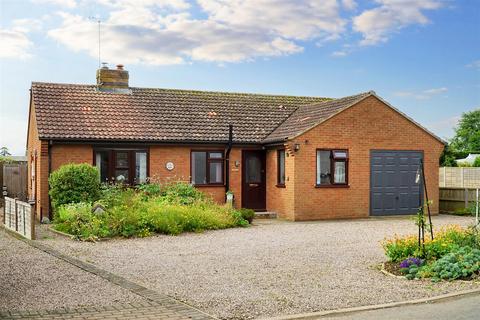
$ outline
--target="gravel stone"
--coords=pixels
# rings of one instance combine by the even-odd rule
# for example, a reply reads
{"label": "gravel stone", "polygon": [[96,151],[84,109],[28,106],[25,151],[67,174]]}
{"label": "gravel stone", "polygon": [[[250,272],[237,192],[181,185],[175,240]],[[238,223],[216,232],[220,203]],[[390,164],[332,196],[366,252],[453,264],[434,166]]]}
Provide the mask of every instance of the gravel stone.
{"label": "gravel stone", "polygon": [[146,300],[101,278],[80,269],[39,250],[32,247],[8,234],[4,229],[0,228],[0,311],[43,310],[56,310],[64,308],[74,308],[88,306],[114,305],[132,302],[141,302]]}
{"label": "gravel stone", "polygon": [[[286,222],[274,220],[255,221],[253,227],[212,231],[199,234],[183,234],[179,236],[158,236],[134,239],[119,239],[95,243],[78,242],[56,235],[42,241],[65,253],[95,264],[145,286],[176,298],[218,317],[226,319],[240,319],[309,312],[407,300],[480,287],[480,283],[451,282],[411,281],[386,276],[378,270],[378,265],[386,259],[379,241],[396,234],[415,234],[417,229],[409,217],[398,217],[340,221]],[[433,217],[434,228],[448,224],[467,225],[474,222],[472,218],[442,215]]]}

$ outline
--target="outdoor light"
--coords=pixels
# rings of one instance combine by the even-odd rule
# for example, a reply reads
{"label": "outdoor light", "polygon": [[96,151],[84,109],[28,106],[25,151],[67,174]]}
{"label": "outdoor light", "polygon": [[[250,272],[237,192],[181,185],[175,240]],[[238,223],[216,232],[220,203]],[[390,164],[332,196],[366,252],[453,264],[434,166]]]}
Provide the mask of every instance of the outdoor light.
{"label": "outdoor light", "polygon": [[240,165],[240,161],[239,160],[235,160],[234,165],[236,166],[234,167],[239,167]]}
{"label": "outdoor light", "polygon": [[299,143],[295,143],[294,146],[294,151],[297,152],[300,150],[300,144]]}
{"label": "outdoor light", "polygon": [[415,178],[415,183],[418,184],[419,184],[420,180],[420,166],[417,170]]}

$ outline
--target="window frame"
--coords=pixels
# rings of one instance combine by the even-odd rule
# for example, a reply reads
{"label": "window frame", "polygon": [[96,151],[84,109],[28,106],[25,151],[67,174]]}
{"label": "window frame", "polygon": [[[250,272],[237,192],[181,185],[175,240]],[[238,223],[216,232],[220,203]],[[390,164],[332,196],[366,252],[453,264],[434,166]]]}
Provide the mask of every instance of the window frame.
{"label": "window frame", "polygon": [[[217,149],[191,149],[190,154],[190,183],[195,186],[225,186],[225,150]],[[206,160],[205,164],[206,166],[205,170],[206,174],[206,183],[202,184],[195,184],[193,181],[193,174],[192,176],[193,168],[193,153],[197,152],[201,152],[206,153]],[[210,183],[210,163],[221,163],[222,169],[221,182],[216,182]],[[210,153],[221,153],[223,157],[219,158],[210,158]]]}
{"label": "window frame", "polygon": [[146,153],[146,174],[147,178],[145,183],[148,183],[148,179],[150,175],[150,152],[149,148],[141,147],[132,147],[110,146],[93,147],[93,166],[96,167],[97,163],[96,158],[97,152],[107,152],[109,161],[108,166],[108,176],[107,181],[101,181],[101,183],[117,183],[117,181],[110,179],[115,176],[115,170],[121,168],[116,166],[116,152],[128,152],[128,159],[129,163],[128,167],[122,167],[128,170],[129,178],[126,184],[131,185],[137,185],[141,184],[136,181],[136,153]]}
{"label": "window frame", "polygon": [[[284,149],[277,149],[277,182],[276,186],[280,188],[285,188],[286,176],[286,150]],[[283,183],[281,180],[281,170],[280,166],[281,162],[280,161],[281,155],[283,152],[283,174],[284,172]]]}
{"label": "window frame", "polygon": [[[344,148],[317,148],[315,151],[315,188],[349,188],[349,150]],[[330,180],[330,184],[318,184],[317,178],[318,174],[318,169],[317,162],[318,152],[321,151],[330,151],[330,173],[331,171]],[[345,162],[345,182],[339,183],[335,183],[335,162]],[[335,158],[334,155],[335,152],[345,152],[346,156],[345,158]]]}

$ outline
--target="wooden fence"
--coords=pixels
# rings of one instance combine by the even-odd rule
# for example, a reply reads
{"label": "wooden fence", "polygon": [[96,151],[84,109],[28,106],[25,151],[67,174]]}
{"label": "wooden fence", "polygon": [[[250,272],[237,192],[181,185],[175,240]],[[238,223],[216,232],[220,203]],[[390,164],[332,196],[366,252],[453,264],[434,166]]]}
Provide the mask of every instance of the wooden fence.
{"label": "wooden fence", "polygon": [[34,210],[32,210],[32,206],[28,203],[7,197],[5,197],[5,204],[3,220],[4,226],[8,229],[13,231],[29,239],[34,240],[35,238],[35,221]]}
{"label": "wooden fence", "polygon": [[476,167],[440,167],[439,170],[439,188],[480,188],[480,168]]}
{"label": "wooden fence", "polygon": [[27,187],[28,171],[26,162],[19,162],[15,163],[0,163],[0,167],[2,172],[1,176],[0,185],[2,188],[2,193],[0,197],[5,196],[4,192],[6,192],[6,196],[13,198],[17,198],[23,201],[27,201]]}
{"label": "wooden fence", "polygon": [[470,206],[474,206],[476,202],[476,189],[458,188],[440,188],[439,196],[440,204],[439,202],[441,212],[455,212],[455,211],[467,208]]}

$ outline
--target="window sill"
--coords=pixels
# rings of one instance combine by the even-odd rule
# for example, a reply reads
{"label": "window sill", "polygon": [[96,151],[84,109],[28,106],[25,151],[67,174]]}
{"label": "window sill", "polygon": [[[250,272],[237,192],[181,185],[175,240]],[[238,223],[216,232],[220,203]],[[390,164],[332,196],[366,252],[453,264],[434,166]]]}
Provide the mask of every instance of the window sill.
{"label": "window sill", "polygon": [[284,184],[276,184],[276,187],[279,188],[286,188],[286,185]]}
{"label": "window sill", "polygon": [[192,186],[197,187],[225,187],[225,184],[195,184]]}
{"label": "window sill", "polygon": [[324,188],[349,188],[350,186],[346,184],[335,184],[337,185],[333,184],[335,185],[315,185],[315,188],[321,188],[319,189]]}

